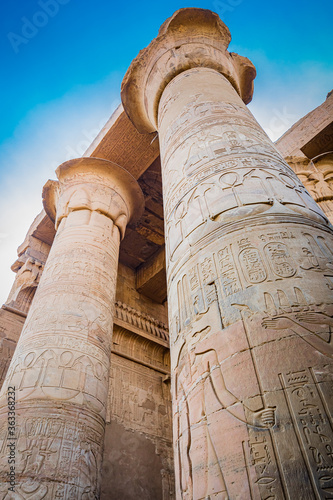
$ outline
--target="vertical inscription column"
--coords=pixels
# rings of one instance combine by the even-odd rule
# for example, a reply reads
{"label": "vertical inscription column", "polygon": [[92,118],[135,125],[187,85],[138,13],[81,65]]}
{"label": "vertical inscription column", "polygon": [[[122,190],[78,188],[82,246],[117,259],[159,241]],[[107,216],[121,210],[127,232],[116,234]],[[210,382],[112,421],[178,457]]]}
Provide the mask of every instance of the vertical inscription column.
{"label": "vertical inscription column", "polygon": [[128,222],[140,216],[143,205],[143,195],[137,183],[128,172],[108,161],[94,158],[83,158],[64,163],[57,170],[58,181],[48,181],[44,189],[44,205],[48,214],[55,220],[57,231],[41,280],[10,366],[1,395],[1,492],[8,492],[8,455],[7,388],[14,388],[16,399],[15,469],[17,498],[34,499],[85,499],[98,498],[106,409],[119,246]]}
{"label": "vertical inscription column", "polygon": [[168,295],[173,386],[174,442],[177,499],[256,499],[329,498],[333,485],[332,380],[333,279],[332,226],[276,149],[244,104],[250,101],[254,68],[248,60],[227,52],[230,35],[216,14],[200,9],[181,9],[164,23],[157,38],[133,62],[123,82],[122,95],[125,110],[140,131],[158,130],[161,155],[166,235]]}

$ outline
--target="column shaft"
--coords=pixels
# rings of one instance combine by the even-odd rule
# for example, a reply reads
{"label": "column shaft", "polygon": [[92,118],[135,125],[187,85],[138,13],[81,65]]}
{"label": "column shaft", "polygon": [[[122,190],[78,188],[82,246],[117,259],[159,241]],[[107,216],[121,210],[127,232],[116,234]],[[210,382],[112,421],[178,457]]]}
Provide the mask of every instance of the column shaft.
{"label": "column shaft", "polygon": [[168,294],[173,385],[174,429],[177,493],[178,499],[227,498],[233,499],[268,498],[323,498],[331,477],[333,437],[328,407],[332,396],[332,343],[333,237],[326,218],[255,120],[227,79],[216,71],[208,68],[194,68],[179,74],[166,86],[159,103],[158,124],[161,153],[166,234]]}
{"label": "column shaft", "polygon": [[[99,494],[108,385],[119,246],[127,222],[131,216],[130,202],[124,199],[123,190],[117,188],[119,168],[112,174],[107,172],[109,162],[87,159],[59,169],[60,186],[49,186],[47,209],[56,198],[58,230],[48,258],[47,263],[4,383],[1,401],[1,421],[7,422],[7,390],[13,386],[16,397],[15,469],[17,485],[14,492],[22,498],[42,499],[98,498]],[[2,450],[2,483],[5,491],[9,485],[5,477],[8,471],[6,446],[11,436],[4,434],[4,446]],[[131,182],[135,182],[128,173],[124,173]],[[98,170],[100,166],[104,173],[104,179]],[[136,196],[141,201],[139,187]],[[86,162],[89,168],[87,172],[83,167]]]}

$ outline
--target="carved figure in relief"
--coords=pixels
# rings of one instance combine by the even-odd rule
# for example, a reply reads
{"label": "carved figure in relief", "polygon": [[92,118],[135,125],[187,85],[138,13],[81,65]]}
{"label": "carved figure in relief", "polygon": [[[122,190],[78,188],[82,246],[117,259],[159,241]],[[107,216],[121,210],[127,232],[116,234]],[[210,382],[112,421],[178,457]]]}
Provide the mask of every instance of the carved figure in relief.
{"label": "carved figure in relief", "polygon": [[306,240],[306,244],[302,247],[302,254],[300,268],[307,270],[311,270],[324,271],[328,275],[333,275],[333,254],[331,250],[329,245],[324,238],[320,236],[316,237],[312,235],[307,233],[302,233]]}
{"label": "carved figure in relief", "polygon": [[278,307],[276,307],[275,301],[271,294],[265,293],[266,310],[269,314],[269,317],[264,318],[262,322],[262,326],[267,329],[290,330],[295,333],[314,348],[326,356],[333,357],[333,339],[332,335],[333,329],[333,304],[323,304],[319,307],[316,305],[308,304],[304,296],[299,288],[294,287],[294,302],[290,302],[285,293],[278,290]]}
{"label": "carved figure in relief", "polygon": [[[197,133],[191,136],[191,144],[188,148],[187,156],[184,163],[184,168],[190,175],[190,169],[194,167],[199,162],[204,159],[209,157],[209,154],[207,141],[214,139],[214,137],[210,137],[210,135],[208,132],[205,136],[202,131]],[[221,137],[215,137],[216,140],[221,140]]]}
{"label": "carved figure in relief", "polygon": [[31,474],[35,475],[39,473],[43,467],[50,459],[51,455],[58,453],[61,451],[57,449],[56,442],[57,438],[62,435],[64,427],[64,421],[56,419],[40,418],[37,417],[26,420],[24,425],[25,429],[25,439],[26,447],[19,451],[21,452],[24,465],[22,473],[27,474]]}
{"label": "carved figure in relief", "polygon": [[207,126],[190,137],[191,141],[191,145],[187,147],[187,155],[184,161],[184,168],[187,176],[191,176],[194,172],[196,165],[202,160],[211,158],[212,159],[216,158],[230,150],[241,147],[242,143],[240,140],[238,132],[234,131],[230,131],[224,132],[219,125],[217,127],[213,125],[211,126]]}
{"label": "carved figure in relief", "polygon": [[41,275],[43,271],[44,265],[40,262],[35,259],[28,257],[25,262],[19,270],[17,274],[12,292],[8,299],[8,304],[16,301],[20,292],[25,289],[31,287],[37,287],[39,283]]}
{"label": "carved figure in relief", "polygon": [[[208,498],[212,495],[222,494],[222,498],[227,498],[226,488],[222,472],[210,441],[210,436],[208,431],[207,422],[204,418],[203,397],[201,384],[198,390],[200,399],[197,398],[196,404],[190,403],[188,395],[191,378],[191,365],[190,356],[185,350],[181,353],[176,373],[175,384],[176,397],[174,402],[175,410],[175,430],[178,437],[177,444],[177,450],[175,459],[178,464],[180,472],[180,488],[182,499],[187,500],[203,498]],[[210,465],[210,470],[214,469],[215,473],[215,480],[214,484],[209,484],[208,480],[210,476],[206,476],[205,472]],[[197,443],[204,437],[205,446],[200,445],[200,451],[198,454]],[[195,428],[191,429],[191,424],[195,424]]]}
{"label": "carved figure in relief", "polygon": [[[219,436],[219,431],[221,420],[228,419],[223,412],[229,414],[234,420],[229,421],[229,439],[235,429],[241,427],[245,440],[247,435],[247,426],[255,428],[270,429],[275,423],[275,408],[266,407],[260,395],[255,369],[252,363],[249,349],[243,356],[242,360],[247,368],[247,383],[251,385],[253,392],[247,399],[241,397],[241,387],[237,387],[238,395],[228,388],[224,372],[224,357],[228,358],[231,353],[225,354],[228,341],[226,337],[228,329],[222,330],[210,335],[210,327],[205,330],[192,334],[188,331],[179,354],[175,377],[175,389],[176,423],[178,439],[178,459],[180,463],[181,477],[181,488],[184,493],[182,498],[208,498],[211,494],[223,493],[228,498],[227,489],[232,488],[221,467],[228,452]],[[203,439],[206,444],[204,449],[200,446],[200,453],[196,445]],[[210,474],[204,475],[203,471],[209,469]],[[209,483],[212,477],[215,478],[214,484]]]}
{"label": "carved figure in relief", "polygon": [[332,179],[332,171],[330,174],[326,175],[320,170],[315,167],[314,166],[315,170],[311,172],[308,178],[308,182],[306,182],[306,186],[309,184],[308,188],[317,202],[320,201],[332,199],[333,195],[333,191],[329,184]]}
{"label": "carved figure in relief", "polygon": [[[246,313],[252,314],[248,307],[236,304],[232,304],[240,310],[242,318],[242,327],[238,324],[235,331],[242,331],[244,347],[239,349],[245,353],[241,363],[247,367],[246,384],[250,379],[254,395],[244,398],[239,390],[242,385],[241,380],[231,389],[224,370],[229,368],[225,358],[232,357],[232,352],[228,352],[228,332],[234,327],[223,328],[219,303],[219,280],[216,265],[220,264],[220,259],[228,254],[229,249],[223,248],[223,255],[218,253],[215,258],[207,256],[198,264],[188,270],[188,275],[184,275],[178,282],[178,295],[179,311],[176,315],[175,323],[177,334],[174,338],[176,347],[180,348],[175,376],[176,412],[175,420],[176,432],[179,437],[177,444],[177,459],[181,464],[182,474],[180,479],[184,493],[183,498],[204,498],[208,491],[229,491],[229,481],[220,465],[228,453],[218,438],[221,425],[218,416],[228,414],[234,422],[233,426],[240,426],[244,435],[244,441],[257,439],[256,428],[266,432],[265,445],[269,453],[265,466],[250,459],[257,475],[262,481],[258,486],[265,499],[270,490],[273,498],[283,498],[283,490],[273,444],[276,436],[269,429],[275,425],[275,407],[268,407],[263,399],[256,365],[251,352],[251,340],[246,332]],[[277,250],[277,266],[276,271],[290,275],[294,270],[292,261],[288,261],[289,254],[283,243],[281,247],[271,246],[271,253]],[[238,242],[240,250],[252,249],[250,242],[246,237]],[[220,478],[214,490],[207,482],[207,477]],[[195,444],[201,440],[207,444],[204,451],[201,447],[199,456]],[[295,292],[299,304],[303,304],[305,299],[298,288]],[[282,306],[286,307],[286,298],[280,290],[279,297]],[[274,305],[267,299],[266,308],[275,313]],[[211,467],[211,474],[204,476],[202,470]],[[232,436],[232,425],[228,432],[228,436]],[[254,263],[258,261],[256,253]],[[244,461],[244,472],[247,467]],[[218,317],[222,323],[216,322]]]}
{"label": "carved figure in relief", "polygon": [[[186,155],[181,163],[185,166],[186,175],[190,176],[194,173],[194,169],[201,160],[206,159],[215,159],[235,153],[235,149],[242,152],[251,150],[256,151],[260,145],[260,153],[265,147],[265,134],[257,127],[253,127],[251,120],[238,119],[231,115],[228,121],[223,116],[223,124],[229,126],[227,130],[221,126],[221,116],[212,116],[209,120],[206,119],[203,126],[202,116],[211,110],[211,103],[202,103],[196,106],[192,106],[192,130],[199,129],[194,134],[184,133],[180,136],[173,135],[177,138],[169,145],[169,157],[164,159],[166,164],[177,149],[178,157],[182,151],[186,149]],[[268,150],[268,153],[272,154],[272,150]],[[181,117],[177,120],[181,122]]]}
{"label": "carved figure in relief", "polygon": [[98,472],[97,465],[97,461],[91,445],[89,442],[80,442],[80,447],[77,452],[79,456],[78,459],[79,480],[78,483],[83,490],[81,498],[82,500],[95,499],[97,495],[97,476]]}

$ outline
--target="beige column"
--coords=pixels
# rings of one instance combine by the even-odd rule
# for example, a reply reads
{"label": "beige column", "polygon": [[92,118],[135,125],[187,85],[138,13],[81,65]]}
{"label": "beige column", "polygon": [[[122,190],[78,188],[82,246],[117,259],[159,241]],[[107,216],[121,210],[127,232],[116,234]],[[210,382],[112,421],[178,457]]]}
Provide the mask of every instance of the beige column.
{"label": "beige column", "polygon": [[[58,181],[48,181],[43,192],[45,210],[55,221],[57,232],[38,288],[4,383],[0,401],[1,407],[1,458],[0,477],[2,498],[47,499],[94,499],[99,497],[99,486],[108,384],[119,245],[124,235],[127,223],[139,217],[143,207],[143,195],[134,178],[125,170],[106,160],[91,158],[82,158],[64,163],[57,170]],[[10,466],[8,460],[11,441],[14,459],[15,493],[8,491]],[[7,393],[12,387],[16,403],[15,420],[7,420],[8,407]],[[16,429],[8,428],[8,424],[14,424]]]}
{"label": "beige column", "polygon": [[332,382],[333,277],[333,228],[243,103],[250,100],[255,69],[248,59],[226,51],[231,34],[215,13],[199,9],[181,9],[163,24],[157,37],[133,62],[123,82],[122,97],[125,110],[140,132],[158,130],[161,154],[167,257],[167,271],[173,390],[174,436],[177,499],[301,499],[326,498],[333,485]]}

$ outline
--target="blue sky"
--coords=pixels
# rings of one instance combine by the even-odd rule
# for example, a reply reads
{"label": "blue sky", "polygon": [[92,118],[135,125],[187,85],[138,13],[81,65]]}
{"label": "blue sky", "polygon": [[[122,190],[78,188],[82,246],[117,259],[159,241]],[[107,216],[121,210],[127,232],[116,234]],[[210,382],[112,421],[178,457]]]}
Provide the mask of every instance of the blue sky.
{"label": "blue sky", "polygon": [[192,1],[190,5],[174,0],[165,3],[144,1],[68,0],[12,0],[3,4],[0,19],[0,44],[2,67],[1,89],[0,154],[0,304],[4,302],[14,275],[8,268],[16,257],[16,248],[23,240],[32,219],[41,210],[41,190],[48,177],[55,177],[54,170],[62,162],[83,153],[120,101],[119,94],[121,80],[132,59],[155,37],[162,22],[179,8],[188,6],[207,8],[218,12],[231,31],[232,39],[229,49],[249,57],[257,68],[254,99],[249,107],[271,138],[276,139],[298,119],[325,100],[326,94],[333,88],[332,32],[333,4],[330,0],[305,1],[219,0]]}

